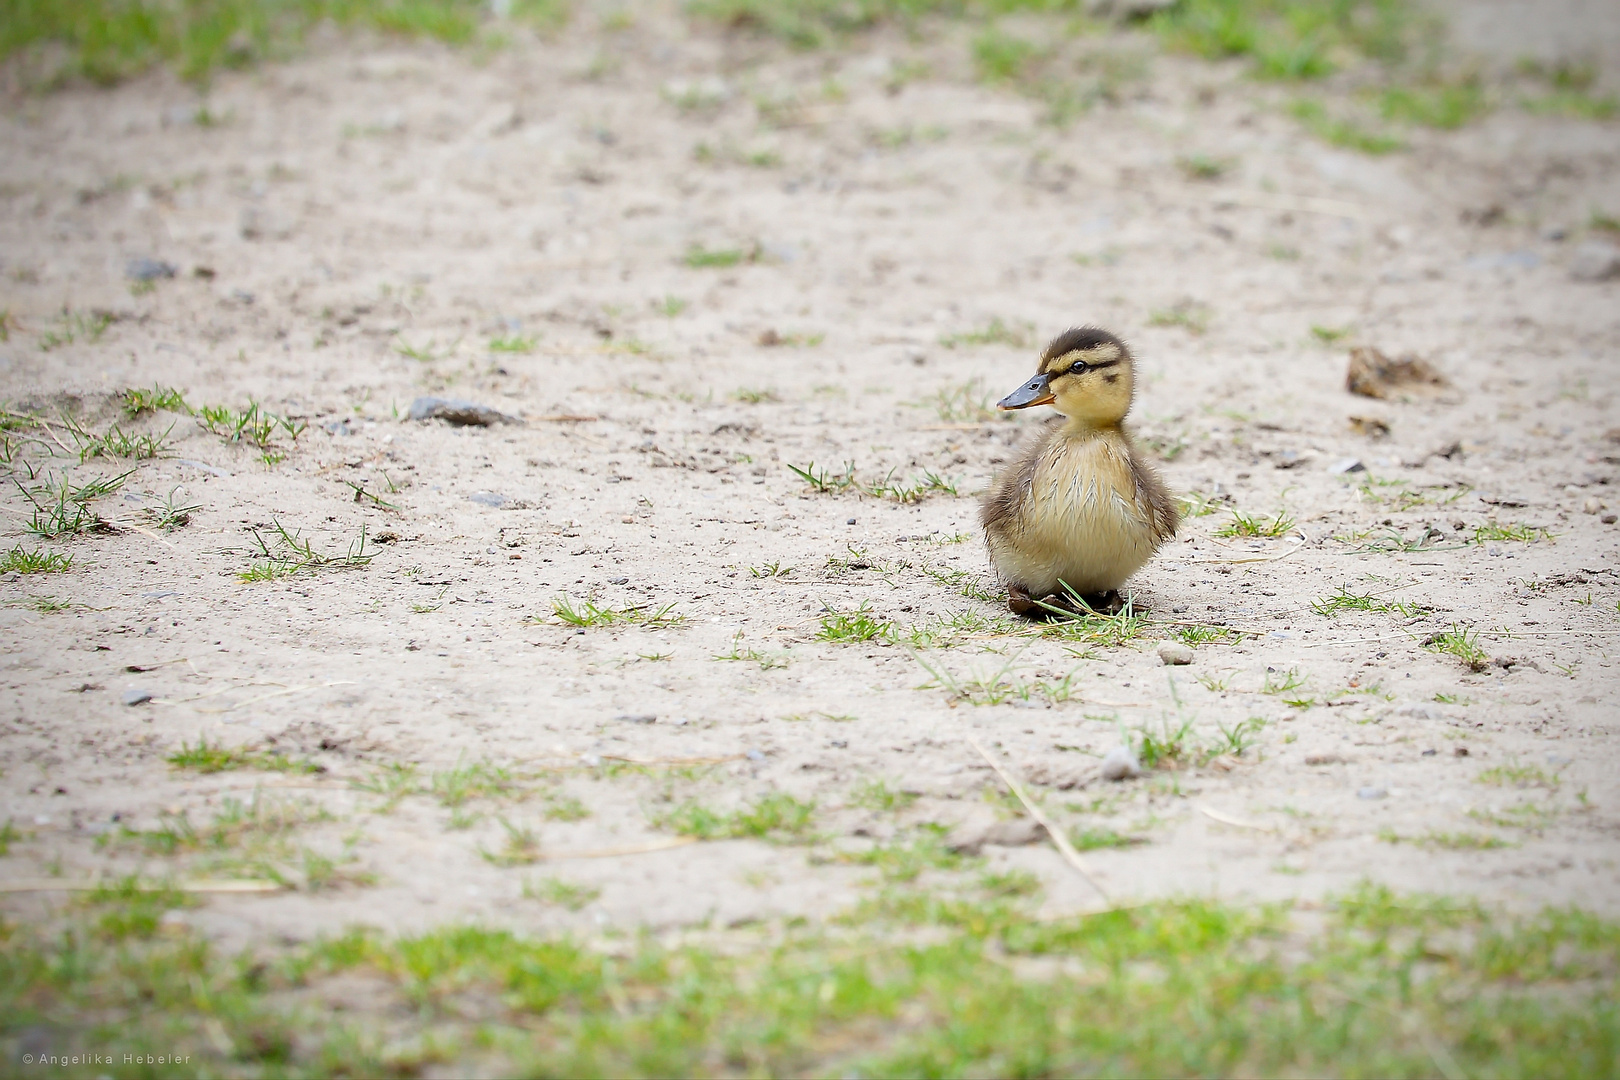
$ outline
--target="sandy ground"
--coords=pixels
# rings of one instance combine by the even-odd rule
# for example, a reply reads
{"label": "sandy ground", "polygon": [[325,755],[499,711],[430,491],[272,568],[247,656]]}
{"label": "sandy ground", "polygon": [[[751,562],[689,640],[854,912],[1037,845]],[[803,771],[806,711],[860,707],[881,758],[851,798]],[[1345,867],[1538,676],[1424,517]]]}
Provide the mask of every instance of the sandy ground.
{"label": "sandy ground", "polygon": [[[125,424],[172,440],[97,509],[133,527],[155,499],[198,504],[189,524],[44,543],[74,557],[70,573],[1,581],[3,811],[21,835],[0,863],[4,880],[206,870],[115,839],[184,811],[198,824],[256,791],[310,817],[296,840],[376,882],[211,900],[187,917],[225,940],[300,939],[358,922],[403,929],[469,917],[530,928],[667,926],[833,912],[857,898],[865,871],[830,859],[923,821],[968,828],[995,819],[999,785],[966,738],[977,737],[1069,827],[1116,830],[1146,842],[1087,854],[1112,896],[1317,897],[1365,879],[1519,906],[1552,901],[1620,911],[1620,580],[1615,392],[1620,388],[1620,281],[1576,282],[1567,269],[1593,211],[1620,212],[1620,125],[1536,117],[1508,108],[1459,133],[1414,133],[1408,152],[1370,159],[1313,141],[1241,69],[1157,56],[1147,39],[1105,36],[1094,47],[1140,59],[1145,76],[1062,131],[1041,124],[1037,102],[972,82],[957,31],[915,41],[881,35],[839,54],[790,54],[647,12],[615,32],[585,16],[556,42],[521,42],[483,59],[430,47],[316,45],[309,58],[221,78],[206,99],[166,78],[10,101],[0,122],[0,302],[14,322],[0,353],[0,393],[13,407],[78,408],[97,431],[116,418],[116,390],[173,384],[195,405],[263,406],[309,425],[275,465],[172,414]],[[904,631],[999,608],[962,590],[992,587],[974,501],[1036,417],[981,420],[973,408],[1027,378],[1039,340],[1086,321],[1127,337],[1143,369],[1133,420],[1176,490],[1218,500],[1132,582],[1155,624],[1129,646],[1086,650],[1039,637],[957,633],[946,647],[818,642],[822,618],[861,606]],[[592,859],[550,857],[667,841],[658,817],[691,798],[724,811],[775,792],[817,802],[816,845],[732,840]],[[1189,721],[1203,742],[1254,716],[1265,723],[1247,752],[1114,785],[1096,778],[1098,759],[1128,730]],[[485,760],[523,775],[532,798],[471,801],[458,813],[421,793],[393,805],[350,785],[395,762],[430,773]],[[1439,396],[1373,402],[1344,390],[1351,344],[1428,358],[1453,384]],[[238,578],[274,522],[339,555],[367,530],[370,565],[250,583]],[[320,775],[172,770],[164,757],[199,738],[311,757]],[[811,491],[788,467],[855,462],[863,480],[943,475],[958,488],[917,501]],[[986,846],[988,862],[1037,872],[1055,909],[1096,901],[1053,849]],[[558,596],[684,615],[680,626],[571,628],[551,617]],[[519,419],[483,429],[403,418],[421,394],[474,399]],[[1174,622],[1225,625],[1249,635],[1167,668],[1155,652]],[[1005,672],[1030,698],[979,707],[934,685],[923,661],[959,680]],[[1420,642],[1456,624],[1475,627],[1493,664],[1477,675]],[[65,309],[117,314],[99,341],[40,348]],[[549,875],[601,890],[578,913],[522,896],[524,882]],[[1422,605],[1417,614],[1312,611],[1340,588]],[[1297,522],[1275,539],[1218,538],[1230,509]],[[534,831],[544,862],[500,867],[504,821]],[[130,465],[43,455],[19,457],[83,481]],[[138,256],[171,262],[178,275],[132,295],[125,264]],[[918,796],[896,814],[855,804],[864,783]],[[1490,522],[1549,530],[1550,540],[1467,542]],[[66,901],[45,891],[7,896],[13,916],[41,917]],[[25,542],[26,501],[8,484],[5,547]],[[1001,319],[1026,344],[949,342]],[[719,759],[711,768],[613,770],[624,760]],[[1424,544],[1404,553],[1334,539],[1368,531]],[[750,252],[733,267],[686,266],[693,248]],[[1218,180],[1190,179],[1178,158],[1230,161]],[[525,336],[533,352],[491,352],[492,338]],[[56,613],[26,606],[41,595],[73,601]],[[1329,345],[1311,327],[1352,331]]]}

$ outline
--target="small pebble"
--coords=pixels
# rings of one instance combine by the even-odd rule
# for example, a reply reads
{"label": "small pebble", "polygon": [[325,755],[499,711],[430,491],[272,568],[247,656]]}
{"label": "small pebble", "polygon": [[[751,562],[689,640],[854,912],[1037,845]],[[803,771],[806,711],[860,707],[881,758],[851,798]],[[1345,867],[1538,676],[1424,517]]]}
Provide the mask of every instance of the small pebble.
{"label": "small pebble", "polygon": [[856,518],[850,518],[846,520],[846,525],[856,525]]}
{"label": "small pebble", "polygon": [[628,583],[629,578],[626,576],[614,577],[616,578],[609,579],[609,584],[616,585],[624,585]]}
{"label": "small pebble", "polygon": [[1353,458],[1343,458],[1332,463],[1328,469],[1329,474],[1337,475],[1365,471],[1365,467],[1359,459]]}
{"label": "small pebble", "polygon": [[1368,800],[1376,800],[1385,798],[1388,794],[1387,788],[1368,786],[1358,789],[1357,794],[1358,798]]}
{"label": "small pebble", "polygon": [[1168,640],[1160,643],[1157,649],[1157,653],[1164,665],[1187,665],[1192,663],[1195,655],[1193,649],[1184,643]]}
{"label": "small pebble", "polygon": [[1616,513],[1611,512],[1603,514],[1600,520],[1605,524],[1615,524],[1620,518]]}
{"label": "small pebble", "polygon": [[1106,754],[1101,762],[1100,773],[1105,780],[1119,781],[1140,776],[1141,770],[1135,754],[1128,746],[1117,746]]}
{"label": "small pebble", "polygon": [[657,721],[656,715],[650,714],[624,714],[613,717],[617,721],[641,724],[651,724]]}
{"label": "small pebble", "polygon": [[1422,751],[1421,756],[1437,756],[1437,750],[1430,748]]}
{"label": "small pebble", "polygon": [[760,762],[765,761],[765,754],[761,751],[757,749],[749,749],[745,755],[749,761]]}
{"label": "small pebble", "polygon": [[120,699],[124,706],[135,706],[147,703],[153,699],[153,695],[150,691],[139,689],[132,689],[125,692]]}
{"label": "small pebble", "polygon": [[1590,496],[1584,501],[1583,508],[1583,512],[1589,515],[1596,515],[1604,509],[1604,504],[1600,499],[1595,496]]}
{"label": "small pebble", "polygon": [[1467,747],[1463,746],[1456,746],[1453,751],[1454,756],[1460,758],[1469,756],[1469,751]]}
{"label": "small pebble", "polygon": [[146,257],[138,257],[129,260],[126,265],[126,277],[131,280],[142,282],[150,282],[160,278],[171,279],[176,275],[177,269],[174,265],[164,261]]}

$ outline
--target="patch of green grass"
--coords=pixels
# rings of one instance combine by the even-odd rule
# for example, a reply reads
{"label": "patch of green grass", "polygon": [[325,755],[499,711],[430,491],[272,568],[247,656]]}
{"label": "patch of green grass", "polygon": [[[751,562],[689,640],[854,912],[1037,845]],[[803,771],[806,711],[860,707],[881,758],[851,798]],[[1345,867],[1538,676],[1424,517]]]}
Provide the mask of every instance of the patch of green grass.
{"label": "patch of green grass", "polygon": [[774,390],[758,388],[740,388],[731,395],[737,401],[750,404],[757,404],[771,402],[777,402],[781,400],[779,396]]}
{"label": "patch of green grass", "polygon": [[550,905],[559,906],[576,913],[600,897],[601,888],[567,882],[557,878],[545,878],[535,882],[525,881],[522,890],[522,896]]}
{"label": "patch of green grass", "polygon": [[858,785],[848,799],[848,805],[881,812],[896,812],[906,808],[916,801],[917,796],[904,793],[892,789],[883,780],[871,780]]}
{"label": "patch of green grass", "polygon": [[983,81],[995,83],[1015,82],[1021,80],[1028,66],[1041,55],[1042,49],[1032,42],[1006,33],[994,26],[989,26],[976,35],[971,41],[971,52],[979,78]]}
{"label": "patch of green grass", "polygon": [[367,528],[363,523],[358,539],[351,542],[344,555],[328,555],[315,551],[310,540],[302,536],[299,530],[290,531],[273,517],[271,527],[273,531],[268,538],[256,528],[250,529],[256,549],[250,553],[250,567],[238,574],[239,580],[248,583],[275,580],[304,571],[357,569],[368,566],[375,557],[375,552],[366,552]]}
{"label": "patch of green grass", "polygon": [[1302,675],[1296,668],[1291,668],[1282,674],[1273,669],[1268,668],[1262,683],[1261,692],[1265,694],[1276,695],[1290,692],[1303,686],[1308,680],[1308,676]]}
{"label": "patch of green grass", "polygon": [[673,318],[681,314],[690,306],[690,302],[682,298],[671,295],[667,295],[654,304],[654,310],[659,314],[667,318]]}
{"label": "patch of green grass", "polygon": [[383,796],[385,801],[377,812],[385,812],[397,805],[400,800],[419,791],[421,786],[417,776],[417,766],[413,763],[389,762],[376,769],[368,776],[351,781],[351,786],[358,790]]}
{"label": "patch of green grass", "polygon": [[[49,87],[76,78],[107,86],[159,66],[169,66],[190,82],[205,83],[219,70],[244,68],[261,59],[282,57],[299,49],[308,34],[324,23],[345,30],[370,30],[394,37],[431,39],[462,46],[481,40],[492,46],[501,41],[498,31],[486,30],[488,7],[475,0],[298,0],[274,3],[257,0],[196,0],[180,5],[148,0],[12,0],[0,25],[0,60],[21,54],[35,61],[38,80]],[[548,31],[566,21],[568,6],[558,0],[518,0],[510,5],[509,17]],[[203,109],[198,122],[212,114]]]}
{"label": "patch of green grass", "polygon": [[1205,756],[1195,732],[1193,720],[1184,716],[1172,721],[1168,716],[1162,716],[1156,728],[1145,722],[1129,730],[1127,736],[1138,761],[1144,770],[1173,769],[1196,762]]}
{"label": "patch of green grass", "polygon": [[285,459],[285,455],[275,447],[274,441],[278,434],[284,434],[295,442],[307,428],[307,422],[273,414],[251,398],[247,407],[239,410],[224,406],[203,406],[194,412],[199,424],[206,430],[230,443],[247,443],[258,449],[264,462],[271,466]]}
{"label": "patch of green grass", "polygon": [[1310,328],[1311,335],[1324,344],[1333,345],[1350,336],[1354,331],[1347,327],[1330,327],[1314,323]]}
{"label": "patch of green grass", "polygon": [[851,611],[829,611],[821,617],[816,640],[837,643],[860,643],[876,640],[892,640],[896,634],[895,624],[891,621],[879,619],[870,613],[867,603],[863,601],[860,606]]}
{"label": "patch of green grass", "polygon": [[1290,104],[1288,111],[1312,133],[1332,145],[1376,156],[1404,149],[1404,142],[1397,137],[1373,130],[1351,119],[1331,113],[1321,102],[1308,99],[1298,99]]}
{"label": "patch of green grass", "polygon": [[71,567],[74,558],[70,555],[46,551],[42,549],[27,551],[20,543],[0,557],[0,573],[15,572],[22,574],[51,573],[67,572]]}
{"label": "patch of green grass", "polygon": [[1450,629],[1429,635],[1422,643],[1424,648],[1454,656],[1470,671],[1477,673],[1486,670],[1491,660],[1480,645],[1477,633],[1458,624],[1454,624]]}
{"label": "patch of green grass", "polygon": [[1488,542],[1509,542],[1532,543],[1542,540],[1554,543],[1554,535],[1547,529],[1528,525],[1521,523],[1510,526],[1504,526],[1494,522],[1489,522],[1475,528],[1472,533],[1472,543],[1482,545]]}
{"label": "patch of green grass", "polygon": [[1121,833],[1111,828],[1084,827],[1069,830],[1068,834],[1071,844],[1080,851],[1115,849],[1137,846],[1147,843],[1145,838]]}
{"label": "patch of green grass", "polygon": [[32,506],[25,528],[31,533],[46,539],[67,536],[111,532],[113,527],[88,504],[116,492],[132,474],[132,470],[114,477],[99,477],[78,485],[72,484],[65,473],[59,476],[56,483],[27,488],[13,478],[14,484]]}
{"label": "patch of green grass", "polygon": [[987,421],[997,417],[993,405],[996,395],[985,387],[980,379],[975,378],[964,383],[941,388],[921,403],[933,408],[941,421],[951,423]]}
{"label": "patch of green grass", "polygon": [[1480,783],[1495,786],[1522,788],[1538,787],[1556,791],[1561,782],[1558,775],[1547,771],[1536,765],[1513,761],[1483,770],[1474,779]]}
{"label": "patch of green grass", "polygon": [[790,660],[786,654],[767,654],[742,644],[743,634],[739,631],[732,639],[730,650],[723,654],[716,654],[713,659],[721,661],[743,661],[757,663],[762,671],[788,667]]}
{"label": "patch of green grass", "polygon": [[1206,644],[1223,644],[1234,645],[1240,643],[1246,635],[1242,632],[1223,626],[1214,626],[1198,624],[1181,624],[1170,627],[1170,633],[1175,639],[1194,647]]}
{"label": "patch of green grass", "polygon": [[[225,953],[191,930],[106,941],[84,920],[62,930],[15,926],[0,947],[8,976],[0,1002],[17,1028],[50,1020],[101,1044],[120,1034],[129,1053],[189,1054],[198,1073],[426,1074],[693,1075],[719,1072],[717,1054],[766,1074],[903,1075],[1492,1075],[1582,1077],[1604,1074],[1620,1036],[1613,972],[1620,961],[1620,923],[1566,906],[1517,915],[1441,898],[1397,894],[1371,886],[1330,898],[1297,923],[1288,904],[1239,906],[1198,899],[1155,902],[1108,912],[1033,918],[1028,879],[988,878],[960,897],[899,887],[837,924],[709,931],[700,942],[666,945],[652,934],[593,947],[569,935],[530,936],[465,923],[397,937],[359,930],[298,945]],[[400,1037],[384,1028],[385,1017],[409,1016],[424,1037]],[[324,1005],[339,995],[352,1006],[341,1010]]]}
{"label": "patch of green grass", "polygon": [[1448,130],[1460,128],[1489,110],[1489,104],[1482,85],[1476,76],[1453,81],[1432,81],[1386,88],[1379,97],[1379,109],[1385,119]]}
{"label": "patch of green grass", "polygon": [[1336,593],[1311,601],[1311,610],[1324,616],[1333,617],[1344,611],[1362,611],[1372,613],[1392,613],[1408,618],[1417,618],[1429,610],[1413,602],[1383,600],[1372,594],[1352,594],[1346,586],[1341,585]]}
{"label": "patch of green grass", "polygon": [[960,676],[941,665],[933,664],[914,652],[914,658],[932,678],[923,688],[937,687],[946,691],[951,697],[978,706],[995,706],[1012,700],[1025,701],[1045,700],[1054,704],[1070,700],[1077,691],[1076,680],[1078,669],[1072,670],[1059,680],[1021,676],[1018,667],[1019,654],[1015,654],[993,669],[974,667]]}
{"label": "patch of green grass", "polygon": [[[1559,816],[1559,808],[1552,804],[1524,801],[1508,807],[1497,810],[1472,808],[1466,811],[1468,817],[1489,825],[1540,832],[1554,823]],[[1557,778],[1544,775],[1540,777],[1526,777],[1525,785],[1519,785],[1508,782],[1514,786],[1528,786],[1539,781],[1542,786],[1557,787]],[[1492,776],[1491,783],[1501,778]],[[1553,782],[1549,785],[1545,782],[1549,779]]]}
{"label": "patch of green grass", "polygon": [[953,871],[972,864],[975,860],[951,850],[945,844],[946,828],[931,824],[926,824],[906,831],[887,843],[879,843],[859,852],[841,851],[832,856],[835,862],[874,867],[886,883],[899,884],[915,882],[924,872],[930,870]]}
{"label": "patch of green grass", "polygon": [[93,922],[95,936],[104,942],[149,941],[157,935],[162,925],[162,918],[169,911],[194,906],[195,900],[169,883],[145,883],[131,875],[110,883],[102,884],[84,895],[75,906],[99,911]]}
{"label": "patch of green grass", "polygon": [[204,736],[195,746],[182,742],[181,749],[168,755],[166,761],[175,768],[191,770],[205,774],[244,769],[310,774],[326,772],[324,766],[306,759],[293,759],[279,753],[226,747],[219,744],[210,744]]}
{"label": "patch of green grass", "polygon": [[960,346],[1005,345],[1022,348],[1031,344],[1031,327],[1017,327],[995,316],[987,325],[982,328],[943,335],[939,339],[940,344],[952,350]]}
{"label": "patch of green grass", "polygon": [[1137,611],[1132,598],[1128,596],[1122,608],[1117,613],[1107,614],[1093,610],[1065,583],[1059,582],[1065,594],[1066,607],[1047,606],[1048,621],[1035,625],[1032,632],[1039,636],[1085,647],[1119,648],[1144,635],[1151,625],[1147,617]]}
{"label": "patch of green grass", "polygon": [[1400,0],[1337,0],[1328,4],[1293,0],[1184,0],[1152,16],[1148,24],[1167,45],[1208,59],[1243,58],[1254,74],[1264,79],[1307,80],[1328,76],[1346,63],[1373,61],[1388,65],[1402,62],[1417,44],[1432,36],[1432,22]]}
{"label": "patch of green grass", "polygon": [[670,603],[658,608],[642,605],[619,609],[608,605],[600,605],[589,599],[577,603],[565,594],[552,599],[553,617],[564,624],[582,628],[622,625],[637,625],[652,629],[660,629],[678,626],[685,622],[685,616],[674,612],[675,604]]}
{"label": "patch of green grass", "polygon": [[22,839],[23,835],[15,826],[13,819],[9,818],[0,827],[0,858],[9,855],[11,845]]}
{"label": "patch of green grass", "polygon": [[758,255],[753,249],[709,249],[697,244],[687,249],[682,260],[686,266],[696,268],[728,268],[735,267],[745,262],[754,262]]}
{"label": "patch of green grass", "polygon": [[451,769],[431,772],[426,789],[444,807],[454,809],[462,807],[471,800],[509,797],[520,791],[519,782],[509,769],[485,761],[469,764],[458,763]]}
{"label": "patch of green grass", "polygon": [[1195,518],[1209,515],[1218,512],[1222,507],[1225,500],[1219,496],[1212,496],[1194,492],[1181,496],[1177,500],[1182,516]]}
{"label": "patch of green grass", "polygon": [[120,407],[126,416],[133,419],[145,414],[160,411],[166,411],[190,415],[193,411],[177,388],[154,386],[150,389],[132,388],[125,389],[120,395]]}
{"label": "patch of green grass", "polygon": [[757,801],[729,813],[720,813],[698,802],[689,801],[656,819],[654,825],[680,834],[706,840],[748,838],[771,840],[775,842],[804,843],[815,839],[810,831],[816,806],[814,802],[802,802],[784,793],[776,792],[765,795]]}
{"label": "patch of green grass", "polygon": [[1232,171],[1236,163],[1229,159],[1214,157],[1203,154],[1192,154],[1176,158],[1176,166],[1186,178],[1193,180],[1216,180]]}
{"label": "patch of green grass", "polygon": [[774,578],[791,576],[794,568],[790,566],[784,567],[778,559],[771,562],[749,568],[749,576],[755,578]]}
{"label": "patch of green grass", "polygon": [[528,354],[533,352],[540,338],[536,335],[528,335],[516,334],[514,335],[494,337],[488,342],[488,351],[495,353]]}
{"label": "patch of green grass", "polygon": [[173,424],[160,434],[132,434],[124,432],[115,422],[107,431],[99,435],[85,429],[70,420],[66,426],[75,443],[82,464],[96,458],[155,459],[161,455]]}
{"label": "patch of green grass", "polygon": [[1152,310],[1149,316],[1149,324],[1156,327],[1181,327],[1196,335],[1201,335],[1207,331],[1210,320],[1210,310],[1205,306],[1193,303],[1177,303],[1169,308]]}
{"label": "patch of green grass", "polygon": [[67,610],[75,606],[72,601],[52,596],[29,595],[18,601],[12,602],[43,614],[52,614]]}
{"label": "patch of green grass", "polygon": [[1232,520],[1216,529],[1214,535],[1218,537],[1256,537],[1273,538],[1286,535],[1295,528],[1295,520],[1284,511],[1280,510],[1272,517],[1268,519],[1257,516],[1252,516],[1236,510],[1231,510]]}
{"label": "patch of green grass", "polygon": [[504,867],[531,865],[540,859],[541,853],[537,834],[531,828],[516,826],[503,817],[497,819],[505,834],[506,840],[504,848],[498,854],[480,850],[481,856],[493,865]]}
{"label": "patch of green grass", "polygon": [[87,313],[66,309],[58,317],[55,327],[41,335],[38,341],[39,348],[46,352],[74,343],[97,344],[113,321],[112,316],[102,311]]}

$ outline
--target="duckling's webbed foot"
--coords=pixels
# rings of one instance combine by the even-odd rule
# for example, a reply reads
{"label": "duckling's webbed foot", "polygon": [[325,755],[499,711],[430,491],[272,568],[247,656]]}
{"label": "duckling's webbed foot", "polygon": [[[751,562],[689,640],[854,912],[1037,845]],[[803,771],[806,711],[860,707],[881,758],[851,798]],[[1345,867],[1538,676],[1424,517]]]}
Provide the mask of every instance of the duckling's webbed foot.
{"label": "duckling's webbed foot", "polygon": [[1008,607],[1012,613],[1022,616],[1029,615],[1035,607],[1035,602],[1027,590],[1018,586],[1010,586],[1008,594]]}
{"label": "duckling's webbed foot", "polygon": [[1032,616],[1048,619],[1061,618],[1066,614],[1082,617],[1095,614],[1110,616],[1118,614],[1125,607],[1125,601],[1118,591],[1112,590],[1100,593],[1078,594],[1066,590],[1046,596],[1034,605]]}

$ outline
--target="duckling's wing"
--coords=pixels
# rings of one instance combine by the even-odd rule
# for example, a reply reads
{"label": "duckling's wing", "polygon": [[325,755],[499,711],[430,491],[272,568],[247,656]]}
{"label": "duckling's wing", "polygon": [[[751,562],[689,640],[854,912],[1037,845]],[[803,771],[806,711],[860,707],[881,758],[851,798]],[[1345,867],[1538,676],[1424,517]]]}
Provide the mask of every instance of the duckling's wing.
{"label": "duckling's wing", "polygon": [[1180,513],[1175,500],[1166,488],[1154,467],[1146,460],[1126,433],[1127,457],[1134,485],[1137,505],[1148,512],[1148,522],[1154,533],[1156,541],[1161,543],[1174,535],[1179,527]]}
{"label": "duckling's wing", "polygon": [[982,502],[980,512],[981,526],[988,532],[1000,531],[1012,525],[1028,504],[1039,464],[1051,440],[1059,433],[1062,417],[1050,418],[1031,438],[1026,440],[1012,463],[997,476],[990,492]]}

